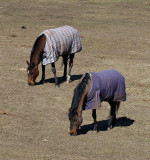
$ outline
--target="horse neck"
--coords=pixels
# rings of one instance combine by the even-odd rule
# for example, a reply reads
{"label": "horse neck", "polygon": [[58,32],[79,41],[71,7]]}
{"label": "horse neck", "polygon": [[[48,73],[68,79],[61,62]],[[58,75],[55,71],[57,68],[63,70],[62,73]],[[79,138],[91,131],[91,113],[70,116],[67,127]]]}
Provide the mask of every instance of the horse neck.
{"label": "horse neck", "polygon": [[81,116],[83,107],[83,103],[86,95],[85,90],[81,96],[80,100],[78,104],[77,110],[76,110],[79,116]]}
{"label": "horse neck", "polygon": [[40,53],[41,55],[40,51],[37,51],[35,50],[32,55],[31,58],[30,62],[32,66],[33,63],[36,67],[38,65],[40,57]]}
{"label": "horse neck", "polygon": [[91,80],[89,79],[87,84],[86,85],[86,86],[82,94],[78,104],[77,111],[80,117],[81,113],[82,115],[83,105],[85,98],[89,92],[91,87]]}
{"label": "horse neck", "polygon": [[30,59],[31,63],[34,63],[34,65],[38,65],[40,58],[40,57],[43,52],[45,46],[46,40],[46,36],[43,34],[39,36],[36,41],[34,45],[33,50],[31,54],[31,61]]}

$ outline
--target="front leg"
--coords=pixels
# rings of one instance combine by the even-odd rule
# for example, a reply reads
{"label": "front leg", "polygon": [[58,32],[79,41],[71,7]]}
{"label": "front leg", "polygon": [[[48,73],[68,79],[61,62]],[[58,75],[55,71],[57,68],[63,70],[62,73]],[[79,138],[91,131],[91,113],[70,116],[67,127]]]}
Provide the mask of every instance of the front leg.
{"label": "front leg", "polygon": [[42,77],[39,83],[42,84],[45,82],[45,65],[42,64]]}
{"label": "front leg", "polygon": [[52,71],[54,75],[55,81],[55,87],[58,88],[59,86],[59,82],[57,76],[56,78],[56,74],[55,63],[53,63],[51,64],[52,68]]}
{"label": "front leg", "polygon": [[98,127],[96,117],[96,109],[93,109],[92,112],[92,116],[94,120],[94,126],[93,130],[97,132],[98,132],[97,125]]}

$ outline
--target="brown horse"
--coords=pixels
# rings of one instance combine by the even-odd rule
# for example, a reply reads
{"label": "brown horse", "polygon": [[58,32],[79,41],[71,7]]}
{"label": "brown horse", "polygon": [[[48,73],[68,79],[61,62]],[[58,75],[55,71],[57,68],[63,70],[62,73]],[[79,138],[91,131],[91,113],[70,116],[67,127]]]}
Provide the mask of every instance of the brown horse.
{"label": "brown horse", "polygon": [[69,60],[70,58],[69,65],[69,71],[67,79],[67,82],[71,81],[70,80],[71,74],[71,70],[73,66],[73,62],[74,56],[76,52],[80,52],[82,50],[80,37],[78,31],[75,29],[69,26],[64,26],[58,28],[46,30],[42,32],[38,38],[36,40],[33,46],[30,57],[30,64],[27,60],[28,69],[27,67],[28,74],[28,84],[30,85],[34,85],[36,79],[39,74],[38,66],[41,61],[42,61],[42,77],[39,83],[43,85],[45,78],[45,66],[50,63],[51,65],[55,80],[55,86],[58,87],[59,83],[58,79],[56,75],[55,63],[61,55],[63,57],[64,71],[63,77],[64,81],[66,79],[68,58]]}
{"label": "brown horse", "polygon": [[114,125],[116,121],[116,114],[119,108],[120,104],[121,101],[125,101],[126,99],[125,86],[125,82],[124,78],[118,71],[114,70],[107,70],[99,72],[94,72],[86,73],[80,80],[77,86],[74,90],[74,96],[73,96],[71,108],[69,109],[69,113],[68,115],[70,123],[70,135],[77,135],[77,131],[82,123],[83,120],[82,115],[82,110],[92,109],[92,116],[94,120],[94,130],[97,131],[96,109],[97,108],[101,107],[101,103],[102,101],[106,101],[110,104],[111,108],[110,115],[110,119],[108,122],[108,129],[111,129]]}

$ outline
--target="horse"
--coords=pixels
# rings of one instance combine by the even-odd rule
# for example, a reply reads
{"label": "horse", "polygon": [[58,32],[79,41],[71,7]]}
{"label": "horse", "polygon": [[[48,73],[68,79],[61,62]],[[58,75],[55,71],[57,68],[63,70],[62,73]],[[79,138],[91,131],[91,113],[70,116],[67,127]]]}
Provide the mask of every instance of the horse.
{"label": "horse", "polygon": [[[62,26],[62,27],[51,29],[44,30],[38,37],[33,45],[30,57],[30,62],[26,61],[26,62],[28,66],[27,70],[28,76],[28,85],[34,85],[35,81],[39,74],[38,66],[41,61],[42,61],[42,77],[39,83],[39,84],[43,84],[45,80],[45,67],[47,64],[51,64],[52,71],[54,75],[55,81],[55,88],[59,87],[59,82],[56,73],[55,63],[61,55],[63,58],[64,70],[63,79],[68,81],[66,82],[68,83],[70,82],[71,74],[71,70],[73,66],[73,61],[75,54],[76,53],[81,51],[82,50],[81,41],[79,33],[75,28],[68,26]],[[67,72],[67,67],[68,59],[70,59],[69,64],[69,72],[67,77],[66,78]]]}
{"label": "horse", "polygon": [[96,113],[96,109],[100,107],[101,107],[101,102],[105,101],[109,103],[111,108],[110,113],[110,118],[108,122],[108,130],[114,127],[116,120],[116,114],[119,109],[119,108],[121,101],[125,101],[126,99],[125,84],[125,80],[121,73],[113,69],[109,69],[111,70],[106,70],[98,72],[90,72],[83,75],[79,81],[79,82],[74,90],[74,93],[71,106],[69,110],[68,117],[70,122],[70,126],[69,131],[70,135],[77,135],[77,131],[82,123],[83,120],[82,115],[82,111],[91,109],[92,111],[92,116],[94,121],[94,125],[93,130],[98,133],[97,126],[98,128]]}

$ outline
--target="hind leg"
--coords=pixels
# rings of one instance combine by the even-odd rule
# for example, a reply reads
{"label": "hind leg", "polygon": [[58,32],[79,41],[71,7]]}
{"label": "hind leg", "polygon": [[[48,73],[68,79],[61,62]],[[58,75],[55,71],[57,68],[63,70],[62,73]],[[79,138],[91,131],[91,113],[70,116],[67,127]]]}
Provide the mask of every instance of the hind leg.
{"label": "hind leg", "polygon": [[73,64],[74,54],[72,54],[70,55],[69,68],[69,72],[67,78],[67,83],[71,82],[70,81],[71,75],[71,70],[73,66]]}
{"label": "hind leg", "polygon": [[96,113],[96,109],[93,109],[92,111],[92,115],[94,122],[94,126],[93,130],[97,132],[98,130],[97,131],[97,126]]}
{"label": "hind leg", "polygon": [[114,125],[116,121],[116,112],[119,108],[120,102],[114,102],[113,101],[109,102],[109,103],[111,107],[110,114],[110,118],[108,122],[108,130],[112,128],[113,128]]}
{"label": "hind leg", "polygon": [[55,83],[55,87],[58,88],[59,86],[59,82],[57,76],[56,78],[56,74],[55,63],[51,63],[52,69],[53,75],[54,73]]}
{"label": "hind leg", "polygon": [[68,59],[68,55],[67,55],[63,56],[64,71],[63,80],[66,80],[67,70],[67,65]]}

